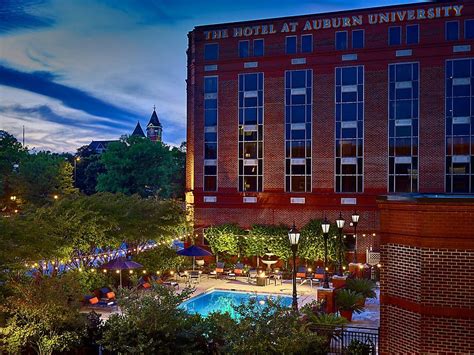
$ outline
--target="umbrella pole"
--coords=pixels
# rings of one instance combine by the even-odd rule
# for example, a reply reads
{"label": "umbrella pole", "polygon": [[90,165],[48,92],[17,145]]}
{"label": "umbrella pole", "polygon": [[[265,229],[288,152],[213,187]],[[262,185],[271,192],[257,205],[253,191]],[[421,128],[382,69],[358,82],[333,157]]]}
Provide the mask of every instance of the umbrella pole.
{"label": "umbrella pole", "polygon": [[122,288],[122,270],[120,270],[120,288]]}
{"label": "umbrella pole", "polygon": [[195,269],[195,256],[193,256],[193,272]]}

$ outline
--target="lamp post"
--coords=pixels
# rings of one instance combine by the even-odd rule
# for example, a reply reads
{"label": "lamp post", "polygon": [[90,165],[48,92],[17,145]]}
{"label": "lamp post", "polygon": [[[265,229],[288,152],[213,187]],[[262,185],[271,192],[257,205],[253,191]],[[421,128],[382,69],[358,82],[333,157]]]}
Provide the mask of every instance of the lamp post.
{"label": "lamp post", "polygon": [[343,264],[342,257],[343,252],[342,235],[345,222],[344,218],[342,216],[342,212],[340,212],[340,215],[338,219],[336,219],[336,222],[339,233],[338,248],[338,276],[343,276],[342,267],[342,262]]}
{"label": "lamp post", "polygon": [[324,271],[323,288],[329,288],[329,282],[327,268],[327,264],[328,244],[328,238],[330,226],[330,224],[327,219],[327,217],[326,216],[324,221],[321,225],[323,234],[324,242]]}
{"label": "lamp post", "polygon": [[288,235],[291,246],[291,248],[293,256],[293,297],[292,306],[295,311],[299,310],[298,309],[297,297],[296,284],[296,254],[297,252],[300,235],[300,233],[296,227],[294,223],[293,224],[292,228],[288,231]]}
{"label": "lamp post", "polygon": [[356,211],[352,214],[351,218],[352,220],[352,224],[354,228],[354,241],[355,245],[354,246],[354,250],[353,263],[356,264],[357,262],[357,227],[359,220],[360,216]]}

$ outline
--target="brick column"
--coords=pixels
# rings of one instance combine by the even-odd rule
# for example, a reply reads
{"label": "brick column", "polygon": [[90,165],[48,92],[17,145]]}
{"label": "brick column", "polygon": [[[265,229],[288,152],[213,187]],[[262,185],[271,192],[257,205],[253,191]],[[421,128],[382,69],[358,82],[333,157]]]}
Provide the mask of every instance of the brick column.
{"label": "brick column", "polygon": [[455,353],[464,354],[474,352],[474,206],[474,198],[460,198],[445,196],[441,198],[416,198],[400,201],[391,201],[386,198],[379,198],[381,233],[381,339],[380,350],[382,354],[397,352],[404,353]]}

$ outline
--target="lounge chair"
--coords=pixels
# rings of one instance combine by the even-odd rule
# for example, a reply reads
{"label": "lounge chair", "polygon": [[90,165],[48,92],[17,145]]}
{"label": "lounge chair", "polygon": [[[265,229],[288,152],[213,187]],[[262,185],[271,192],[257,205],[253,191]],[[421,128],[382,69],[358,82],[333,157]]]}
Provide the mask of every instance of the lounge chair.
{"label": "lounge chair", "polygon": [[200,275],[201,275],[200,271],[195,271],[193,270],[188,272],[188,282],[191,286],[192,283],[196,283],[196,284],[200,282]]}
{"label": "lounge chair", "polygon": [[217,262],[215,270],[210,272],[209,275],[210,276],[215,276],[216,279],[221,275],[224,273],[224,269],[225,263],[223,262]]}
{"label": "lounge chair", "polygon": [[99,290],[100,292],[100,296],[101,300],[110,302],[111,301],[115,301],[116,297],[115,292],[113,292],[110,288],[106,287],[104,287]]}
{"label": "lounge chair", "polygon": [[300,285],[301,284],[305,283],[308,279],[307,278],[307,268],[303,266],[299,266],[301,267],[298,267],[296,275],[296,281],[300,281]]}
{"label": "lounge chair", "polygon": [[99,300],[98,296],[92,295],[86,295],[84,298],[84,306],[88,308],[108,308],[112,309],[117,306],[116,301],[114,300],[109,300],[103,299]]}
{"label": "lounge chair", "polygon": [[242,276],[243,274],[244,265],[241,263],[237,263],[234,268],[232,272],[229,272],[227,276],[229,277],[233,277],[235,280],[237,277],[238,276]]}

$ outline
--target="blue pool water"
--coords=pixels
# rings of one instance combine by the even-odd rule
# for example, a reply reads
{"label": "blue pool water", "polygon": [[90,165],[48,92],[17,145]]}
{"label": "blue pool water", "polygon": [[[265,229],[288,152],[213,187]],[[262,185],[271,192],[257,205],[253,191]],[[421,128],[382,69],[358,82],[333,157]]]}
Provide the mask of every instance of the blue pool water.
{"label": "blue pool water", "polygon": [[213,312],[218,312],[223,313],[228,312],[232,318],[236,318],[236,315],[233,306],[237,306],[244,303],[248,303],[251,298],[257,300],[259,304],[263,306],[268,299],[270,298],[275,301],[279,301],[281,305],[290,307],[292,302],[292,297],[288,296],[249,293],[233,291],[226,291],[214,290],[190,299],[182,303],[181,307],[191,313],[197,313],[203,316],[206,316]]}

